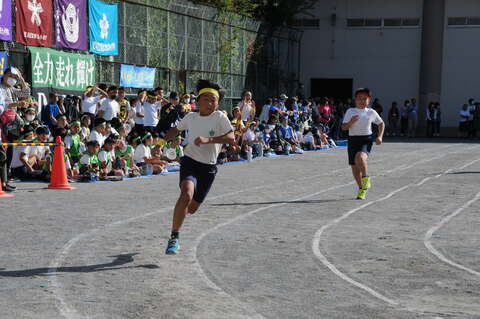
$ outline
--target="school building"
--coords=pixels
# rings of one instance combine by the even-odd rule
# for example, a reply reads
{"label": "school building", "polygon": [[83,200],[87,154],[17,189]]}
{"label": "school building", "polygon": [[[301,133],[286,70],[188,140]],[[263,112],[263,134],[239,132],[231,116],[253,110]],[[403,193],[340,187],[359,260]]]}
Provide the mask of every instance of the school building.
{"label": "school building", "polygon": [[424,126],[426,104],[431,101],[441,103],[442,111],[442,133],[453,135],[458,127],[458,114],[461,107],[470,97],[480,101],[480,88],[479,84],[480,70],[480,0],[319,0],[312,10],[298,17],[297,26],[304,31],[301,44],[300,65],[300,80],[305,86],[305,95],[318,96],[350,97],[356,87],[370,87],[385,109],[383,116],[385,119],[392,101],[397,101],[401,107],[405,99],[415,98],[419,101],[420,113],[419,117],[420,125]]}

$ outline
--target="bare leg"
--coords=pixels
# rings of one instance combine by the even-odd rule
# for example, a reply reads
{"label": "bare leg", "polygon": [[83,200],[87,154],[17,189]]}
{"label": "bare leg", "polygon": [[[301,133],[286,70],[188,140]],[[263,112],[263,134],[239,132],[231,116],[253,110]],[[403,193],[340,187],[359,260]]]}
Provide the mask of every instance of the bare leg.
{"label": "bare leg", "polygon": [[362,175],[362,177],[368,176],[368,166],[367,162],[368,156],[366,153],[360,152],[356,154],[355,159],[356,166],[358,167]]}
{"label": "bare leg", "polygon": [[362,188],[362,183],[361,178],[362,180],[362,175],[361,170],[356,166],[358,165],[353,165],[351,166],[352,170],[352,173],[355,180],[359,188]]}
{"label": "bare leg", "polygon": [[198,202],[194,200],[192,200],[189,205],[187,210],[189,214],[194,214],[199,208],[201,204],[201,203]]}
{"label": "bare leg", "polygon": [[191,204],[194,192],[194,187],[195,187],[193,182],[189,180],[184,180],[181,184],[181,193],[179,198],[175,206],[174,211],[172,230],[175,231],[179,231],[181,228],[185,219],[189,205]]}

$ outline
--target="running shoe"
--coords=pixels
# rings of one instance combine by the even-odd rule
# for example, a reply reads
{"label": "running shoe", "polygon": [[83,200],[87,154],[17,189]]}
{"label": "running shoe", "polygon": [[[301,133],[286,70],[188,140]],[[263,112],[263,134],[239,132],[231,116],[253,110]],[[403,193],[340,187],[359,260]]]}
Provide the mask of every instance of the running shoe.
{"label": "running shoe", "polygon": [[168,243],[166,251],[166,254],[172,255],[177,254],[177,252],[179,249],[180,248],[179,241],[178,239],[173,238],[169,240]]}
{"label": "running shoe", "polygon": [[367,190],[365,189],[359,189],[357,196],[357,199],[361,200],[365,200],[366,198]]}
{"label": "running shoe", "polygon": [[367,190],[371,188],[371,184],[370,177],[363,177],[362,180],[362,188],[365,190]]}

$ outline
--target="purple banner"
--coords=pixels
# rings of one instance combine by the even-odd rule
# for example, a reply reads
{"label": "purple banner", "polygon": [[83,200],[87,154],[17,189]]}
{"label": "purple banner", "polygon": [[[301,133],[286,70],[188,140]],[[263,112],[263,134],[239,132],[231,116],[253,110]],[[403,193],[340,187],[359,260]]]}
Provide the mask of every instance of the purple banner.
{"label": "purple banner", "polygon": [[7,41],[12,41],[12,21],[11,0],[2,0],[1,2],[0,0],[1,5],[0,12],[0,40]]}
{"label": "purple banner", "polygon": [[58,47],[80,50],[87,50],[86,39],[86,0],[54,0],[55,16],[55,23],[56,45]]}

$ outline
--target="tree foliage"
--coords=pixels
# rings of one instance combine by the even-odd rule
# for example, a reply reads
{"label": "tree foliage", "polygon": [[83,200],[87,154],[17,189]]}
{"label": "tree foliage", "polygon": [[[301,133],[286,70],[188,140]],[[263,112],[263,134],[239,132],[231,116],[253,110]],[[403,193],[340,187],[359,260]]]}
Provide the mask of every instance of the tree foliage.
{"label": "tree foliage", "polygon": [[222,11],[232,11],[245,16],[268,22],[274,26],[288,26],[292,24],[296,15],[300,13],[308,13],[308,10],[312,9],[315,4],[319,0],[193,0],[194,2],[209,5],[217,8]]}

